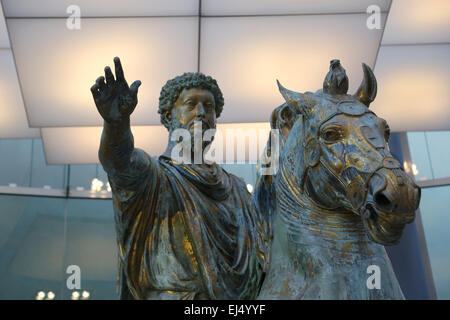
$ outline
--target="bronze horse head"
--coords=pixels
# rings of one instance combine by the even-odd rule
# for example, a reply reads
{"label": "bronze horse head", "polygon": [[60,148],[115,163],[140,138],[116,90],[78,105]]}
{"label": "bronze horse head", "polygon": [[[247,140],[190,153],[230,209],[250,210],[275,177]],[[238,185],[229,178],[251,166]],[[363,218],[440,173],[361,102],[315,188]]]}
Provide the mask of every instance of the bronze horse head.
{"label": "bronze horse head", "polygon": [[[376,116],[368,107],[375,98],[377,89],[376,79],[369,67],[363,63],[364,78],[355,95],[348,95],[348,76],[338,60],[333,60],[321,90],[302,93],[287,90],[278,83],[280,91],[287,102],[274,110],[271,117],[271,127],[280,133],[278,138],[273,136],[269,139],[264,157],[268,158],[271,153],[278,154],[272,140],[276,138],[279,143],[279,164],[274,175],[259,176],[254,195],[255,202],[261,211],[269,214],[269,231],[273,236],[269,267],[259,297],[263,299],[402,299],[403,295],[383,245],[391,245],[399,243],[405,224],[413,221],[420,197],[420,190],[404,171],[400,163],[391,155],[388,144],[389,128],[386,121]],[[383,274],[381,278],[382,290],[371,290],[366,285],[367,267],[377,265]],[[274,162],[267,167],[277,167]]]}
{"label": "bronze horse head", "polygon": [[399,243],[405,224],[413,221],[420,198],[420,190],[409,175],[405,173],[400,163],[391,155],[388,144],[390,132],[387,122],[383,119],[378,117],[369,108],[370,103],[374,100],[377,92],[377,84],[373,71],[363,63],[364,79],[354,96],[347,94],[348,86],[348,79],[345,71],[338,60],[333,60],[323,84],[323,89],[316,92],[297,93],[286,89],[278,82],[280,91],[287,103],[278,110],[276,117],[295,114],[302,117],[303,152],[296,155],[301,158],[291,162],[296,165],[295,174],[301,188],[317,206],[325,209],[339,211],[350,211],[361,216],[368,235],[372,241],[385,245],[391,245]]}

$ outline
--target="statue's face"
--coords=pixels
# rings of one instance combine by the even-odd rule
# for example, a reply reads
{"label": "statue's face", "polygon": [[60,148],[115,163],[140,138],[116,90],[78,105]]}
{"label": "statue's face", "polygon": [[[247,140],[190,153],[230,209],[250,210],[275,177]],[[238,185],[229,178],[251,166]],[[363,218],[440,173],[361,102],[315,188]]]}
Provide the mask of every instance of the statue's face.
{"label": "statue's face", "polygon": [[175,103],[171,111],[172,127],[174,129],[181,128],[189,130],[193,135],[194,123],[199,120],[202,124],[202,132],[208,129],[216,129],[216,121],[215,100],[213,95],[210,91],[203,89],[192,88],[190,89],[183,89]]}

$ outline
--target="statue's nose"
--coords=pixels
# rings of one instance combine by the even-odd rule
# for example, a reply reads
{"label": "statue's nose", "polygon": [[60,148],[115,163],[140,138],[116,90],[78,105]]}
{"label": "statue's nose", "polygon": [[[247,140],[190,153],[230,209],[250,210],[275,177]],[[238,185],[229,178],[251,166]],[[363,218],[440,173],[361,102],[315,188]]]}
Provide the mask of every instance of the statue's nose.
{"label": "statue's nose", "polygon": [[388,180],[385,175],[378,173],[373,176],[370,182],[370,192],[377,207],[385,212],[392,212],[394,205],[391,196],[388,191]]}
{"label": "statue's nose", "polygon": [[204,106],[202,102],[199,102],[196,107],[197,118],[198,117],[199,117],[203,118],[205,115],[206,114]]}
{"label": "statue's nose", "polygon": [[413,213],[419,205],[420,197],[420,189],[408,175],[402,171],[393,172],[397,169],[390,169],[382,168],[372,179],[370,182],[370,192],[377,207],[384,212],[389,213]]}
{"label": "statue's nose", "polygon": [[394,208],[393,202],[390,198],[386,191],[382,190],[384,191],[379,191],[375,193],[374,198],[374,200],[378,208],[379,208],[385,212],[390,213],[393,211],[393,206]]}

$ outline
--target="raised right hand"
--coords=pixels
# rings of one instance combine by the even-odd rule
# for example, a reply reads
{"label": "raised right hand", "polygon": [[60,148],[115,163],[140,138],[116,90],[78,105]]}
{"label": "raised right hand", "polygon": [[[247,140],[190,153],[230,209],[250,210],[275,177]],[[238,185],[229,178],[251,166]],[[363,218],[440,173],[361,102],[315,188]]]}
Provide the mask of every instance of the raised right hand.
{"label": "raised right hand", "polygon": [[105,121],[111,124],[117,124],[129,118],[138,103],[137,96],[138,89],[141,84],[139,80],[133,82],[129,88],[125,78],[119,57],[114,57],[116,79],[114,77],[109,66],[105,67],[105,77],[101,76],[97,79],[95,84],[90,88],[98,111]]}

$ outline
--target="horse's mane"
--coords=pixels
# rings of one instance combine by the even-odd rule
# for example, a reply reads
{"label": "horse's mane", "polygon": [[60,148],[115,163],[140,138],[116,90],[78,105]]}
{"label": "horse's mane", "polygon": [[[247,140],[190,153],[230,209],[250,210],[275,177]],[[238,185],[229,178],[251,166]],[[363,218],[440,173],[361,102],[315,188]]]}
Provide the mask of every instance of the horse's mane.
{"label": "horse's mane", "polygon": [[[272,136],[270,135],[262,156],[262,161],[259,162],[257,176],[257,180],[253,197],[255,204],[262,214],[266,216],[268,222],[271,226],[276,209],[276,203],[275,180],[277,172],[277,168],[272,168],[272,174],[266,175],[261,175],[261,169],[267,169],[275,164],[270,162],[271,156]],[[297,113],[293,108],[286,103],[283,104],[274,109],[271,115],[271,122],[270,120],[271,129],[279,130],[279,153],[278,158],[281,153],[288,134],[294,123]]]}

